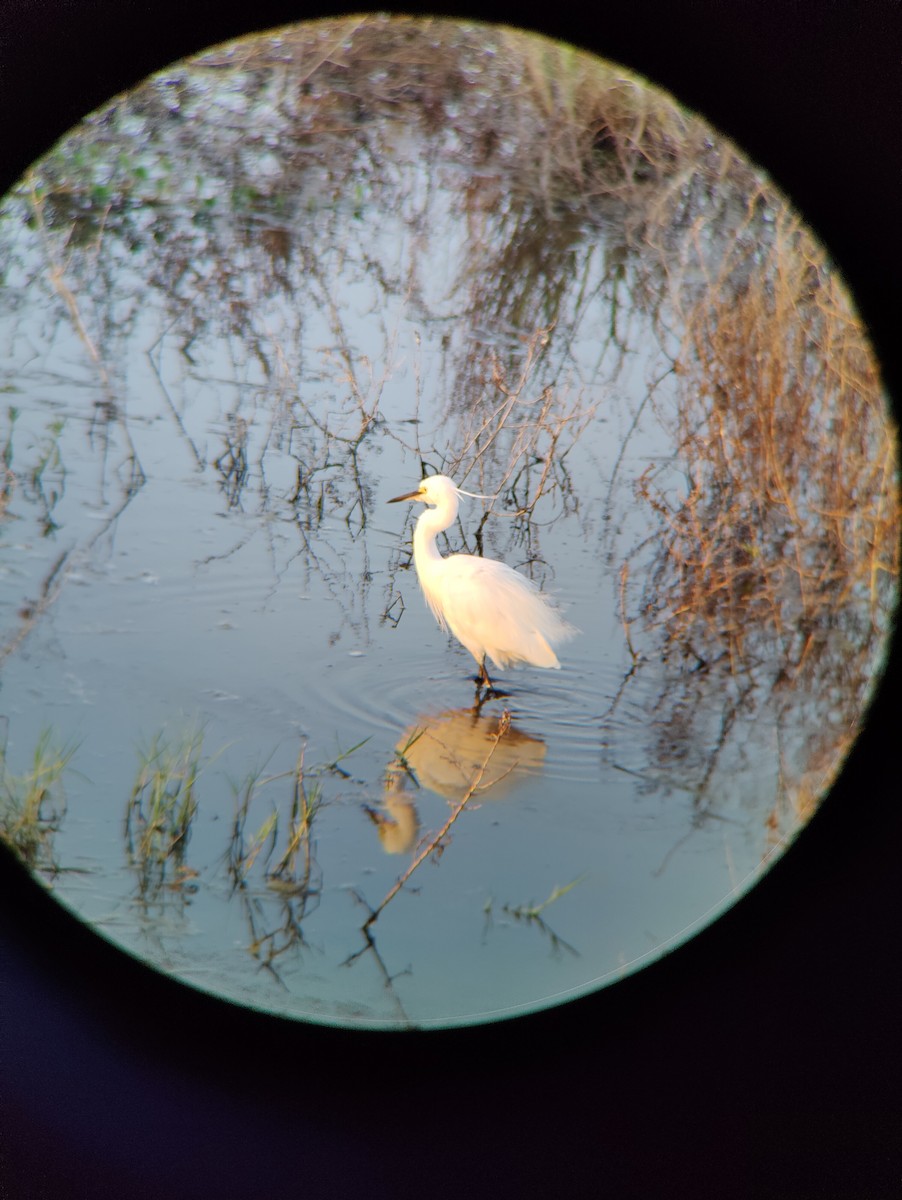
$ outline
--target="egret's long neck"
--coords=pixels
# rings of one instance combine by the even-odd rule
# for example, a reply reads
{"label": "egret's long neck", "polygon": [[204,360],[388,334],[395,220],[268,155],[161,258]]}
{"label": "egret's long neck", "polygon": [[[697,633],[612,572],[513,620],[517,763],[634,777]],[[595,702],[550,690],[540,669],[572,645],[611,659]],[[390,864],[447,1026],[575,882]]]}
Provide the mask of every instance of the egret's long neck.
{"label": "egret's long neck", "polygon": [[436,535],[448,528],[453,522],[457,513],[458,504],[455,496],[452,504],[426,509],[419,517],[416,524],[413,541],[415,562],[419,565],[442,559],[436,544]]}

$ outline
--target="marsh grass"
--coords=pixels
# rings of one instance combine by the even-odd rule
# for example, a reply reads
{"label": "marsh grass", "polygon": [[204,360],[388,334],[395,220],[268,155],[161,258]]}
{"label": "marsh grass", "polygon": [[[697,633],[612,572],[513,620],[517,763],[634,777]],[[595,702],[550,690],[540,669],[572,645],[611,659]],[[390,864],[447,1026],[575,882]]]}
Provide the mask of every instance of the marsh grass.
{"label": "marsh grass", "polygon": [[[546,921],[543,915],[548,908],[582,882],[586,875],[581,875],[565,885],[554,887],[545,901],[538,903],[530,903],[523,905],[503,904],[501,911],[515,921],[537,929],[550,941],[553,955],[563,950],[578,957],[580,952],[559,936]],[[491,920],[492,902],[488,901],[485,907],[486,917]]]}
{"label": "marsh grass", "polygon": [[[684,350],[677,365],[681,384],[674,434],[685,490],[676,489],[671,467],[650,466],[637,482],[637,493],[662,522],[663,550],[646,582],[641,605],[687,655],[704,664],[727,658],[735,675],[773,649],[778,669],[793,678],[818,660],[839,627],[866,652],[886,629],[890,597],[897,577],[899,498],[894,474],[894,447],[876,367],[859,325],[839,296],[837,280],[799,225],[784,214],[769,253],[747,251],[745,261],[726,263],[685,310]],[[738,271],[745,273],[745,286],[735,289]]]}
{"label": "marsh grass", "polygon": [[179,741],[167,741],[164,733],[157,734],[146,751],[139,752],[141,764],[126,807],[124,833],[129,864],[137,874],[141,899],[155,897],[164,885],[178,888],[194,876],[186,865],[186,852],[192,826],[198,810],[197,786],[202,767],[203,730],[186,733]]}
{"label": "marsh grass", "polygon": [[52,731],[48,729],[42,733],[35,747],[30,769],[22,774],[15,774],[9,768],[6,743],[0,749],[0,836],[28,867],[52,874],[60,870],[55,858],[53,843],[66,811],[66,802],[61,779],[78,747],[73,744],[61,747],[55,743]]}
{"label": "marsh grass", "polygon": [[[240,783],[232,783],[234,813],[227,847],[220,859],[229,881],[229,896],[239,899],[249,932],[247,949],[260,964],[278,979],[275,961],[293,947],[304,946],[303,921],[319,904],[323,879],[316,858],[314,828],[317,815],[327,802],[325,780],[331,775],[348,781],[351,777],[344,764],[363,742],[312,768],[305,767],[305,747],[301,748],[293,770],[268,775],[263,767],[250,771]],[[195,730],[173,739],[161,730],[140,754],[140,766],[127,805],[123,832],[128,863],[138,877],[138,897],[143,905],[159,902],[167,890],[183,899],[207,878],[204,868],[194,869],[187,863],[187,848],[200,805],[200,786],[219,754],[203,755],[204,730]],[[271,803],[268,811],[258,812],[275,785],[290,785],[288,804]]]}
{"label": "marsh grass", "polygon": [[[240,785],[234,786],[235,810],[229,845],[224,858],[232,896],[239,896],[249,932],[248,952],[278,980],[277,960],[291,949],[305,946],[303,922],[319,905],[322,889],[322,873],[316,857],[315,822],[323,807],[337,797],[326,797],[325,780],[331,775],[347,781],[352,777],[343,765],[369,738],[337,754],[332,760],[310,767],[305,766],[306,746],[301,746],[293,770],[269,775],[262,768],[251,772]],[[246,832],[251,811],[259,808],[263,794],[288,781],[291,795],[285,808],[274,801],[254,833]]]}
{"label": "marsh grass", "polygon": [[[351,776],[342,764],[366,743],[368,738],[346,750],[339,750],[334,759],[311,768],[306,766],[306,747],[302,745],[292,770],[267,775],[263,769],[254,770],[238,786],[233,785],[235,812],[229,843],[224,859],[231,894],[239,899],[248,929],[247,952],[281,984],[276,961],[290,950],[306,946],[302,925],[319,904],[323,882],[314,835],[315,822],[323,806],[336,798],[326,798],[325,781],[331,774],[348,781]],[[251,811],[258,809],[264,793],[271,794],[273,785],[284,785],[287,781],[291,790],[287,806],[273,801],[254,833],[246,832]]]}
{"label": "marsh grass", "polygon": [[[277,960],[290,950],[305,946],[303,922],[319,904],[322,882],[312,834],[315,817],[324,802],[322,783],[318,780],[311,783],[305,779],[303,747],[298,756],[294,771],[270,776],[255,771],[236,791],[235,818],[226,860],[232,895],[239,897],[248,930],[247,952],[278,981]],[[254,834],[246,837],[245,830],[250,809],[265,788],[291,779],[291,799],[286,814],[274,805]],[[255,864],[259,866],[260,879],[254,877]]]}
{"label": "marsh grass", "polygon": [[545,910],[583,881],[586,876],[582,875],[565,885],[555,885],[546,900],[538,904],[534,903],[514,906],[507,904],[503,905],[503,911],[515,918],[529,921],[539,919]]}
{"label": "marsh grass", "polygon": [[[366,738],[347,750],[339,751],[333,759],[310,768],[305,766],[306,745],[300,750],[293,770],[270,775],[261,770],[252,771],[239,786],[233,785],[235,813],[226,864],[233,890],[245,887],[258,860],[262,863],[266,885],[274,890],[306,890],[314,871],[312,834],[315,818],[326,802],[324,780],[329,774],[347,780],[352,777],[342,764],[370,739]],[[288,779],[291,783],[291,795],[286,814],[274,806],[253,835],[246,832],[250,811],[265,789]]]}
{"label": "marsh grass", "polygon": [[[757,236],[754,197],[731,245],[713,258],[700,224],[687,229],[679,269],[670,274],[670,300],[684,334],[675,366],[676,399],[663,418],[673,434],[674,458],[649,465],[635,482],[635,495],[652,513],[659,532],[629,552],[621,568],[620,613],[635,670],[641,670],[646,655],[663,654],[669,681],[655,717],[660,723],[659,762],[696,794],[696,820],[710,813],[718,765],[741,730],[765,709],[772,715],[779,768],[777,797],[767,820],[768,847],[810,816],[817,798],[829,787],[858,730],[898,595],[900,510],[897,432],[889,419],[875,359],[835,272],[795,217],[785,208],[774,209],[772,236],[764,242]],[[715,680],[721,699],[719,714],[711,709],[709,696]],[[687,752],[708,743],[704,762]]]}

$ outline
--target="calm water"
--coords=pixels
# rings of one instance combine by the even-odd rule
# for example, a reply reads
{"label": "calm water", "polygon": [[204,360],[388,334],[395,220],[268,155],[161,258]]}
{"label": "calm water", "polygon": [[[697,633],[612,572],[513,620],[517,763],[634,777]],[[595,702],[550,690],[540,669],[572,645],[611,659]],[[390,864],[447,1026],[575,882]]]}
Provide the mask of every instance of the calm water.
{"label": "calm water", "polygon": [[[744,238],[752,248],[727,279],[735,297],[747,296],[749,271],[779,239],[782,205],[746,165],[718,177],[723,148],[706,134],[682,185],[663,177],[624,204],[616,187],[592,206],[528,191],[518,173],[517,147],[538,118],[526,104],[483,152],[474,152],[501,52],[459,51],[472,90],[431,123],[366,68],[339,93],[327,68],[307,74],[301,45],[175,67],[74,132],[6,202],[0,222],[0,334],[8,499],[0,530],[6,771],[23,776],[43,730],[73,754],[53,797],[66,808],[35,871],[59,899],[117,944],[197,986],[258,1008],[314,1020],[382,1026],[464,1023],[541,1007],[616,979],[686,938],[749,888],[804,824],[849,748],[879,661],[892,595],[851,586],[809,615],[805,595],[834,568],[824,539],[730,533],[760,576],[730,603],[773,587],[774,625],[749,607],[730,625],[714,588],[688,628],[672,571],[693,488],[692,434],[717,406],[698,382],[713,371],[686,336],[688,304]],[[438,630],[420,595],[409,555],[413,512],[385,501],[415,486],[425,466],[498,501],[468,500],[442,548],[500,556],[553,594],[582,633],[561,652],[562,672],[506,672],[507,697],[473,712],[472,659]],[[189,831],[169,853],[136,845],[151,800],[138,783],[143,755],[172,794],[192,738],[197,773]],[[487,757],[503,710],[512,720],[476,793],[450,831],[365,932],[363,923],[459,801]],[[785,484],[800,522],[818,511],[818,449]],[[812,429],[842,424],[816,358],[798,368],[814,392]],[[702,556],[719,559],[715,505],[695,508]],[[892,452],[879,406],[862,437],[865,460]],[[754,495],[741,496],[749,527],[767,529]],[[747,196],[760,187],[767,201],[752,221]]]}

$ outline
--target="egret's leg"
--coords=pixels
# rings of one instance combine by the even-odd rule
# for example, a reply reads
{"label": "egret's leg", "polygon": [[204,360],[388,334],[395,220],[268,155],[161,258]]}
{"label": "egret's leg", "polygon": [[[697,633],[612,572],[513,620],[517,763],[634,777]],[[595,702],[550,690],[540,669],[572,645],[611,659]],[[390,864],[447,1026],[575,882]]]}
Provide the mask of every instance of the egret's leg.
{"label": "egret's leg", "polygon": [[474,677],[476,684],[476,689],[473,712],[477,716],[480,714],[482,707],[487,700],[491,698],[494,694],[491,681],[485,668],[485,659],[483,658],[479,665],[479,673]]}
{"label": "egret's leg", "polygon": [[484,657],[480,665],[480,674],[475,677],[476,683],[476,704],[478,709],[484,701],[493,698],[505,698],[510,694],[496,687],[489,676],[485,666]]}

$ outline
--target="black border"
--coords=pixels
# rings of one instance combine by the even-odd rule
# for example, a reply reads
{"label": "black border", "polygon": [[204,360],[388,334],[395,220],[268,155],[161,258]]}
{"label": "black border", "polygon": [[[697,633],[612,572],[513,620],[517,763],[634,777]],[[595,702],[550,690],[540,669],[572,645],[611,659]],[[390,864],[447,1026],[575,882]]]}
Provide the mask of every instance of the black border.
{"label": "black border", "polygon": [[[4,854],[0,863],[0,1198],[346,1195],[873,1197],[899,1194],[901,976],[898,955],[899,668],[896,654],[846,771],[806,833],[752,894],[686,947],[613,988],[550,1012],[473,1030],[402,1034],[343,1032],[268,1018],[210,1000],[127,960],[69,918]],[[622,62],[668,88],[734,138],[791,196],[840,262],[871,331],[893,396],[899,398],[899,308],[902,139],[902,23],[896,2],[761,0],[633,0],[586,9],[571,2],[539,17],[510,4],[429,7],[432,12],[529,25]],[[168,62],[239,33],[351,9],[261,1],[250,11],[233,0],[0,0],[0,192],[88,110]]]}

